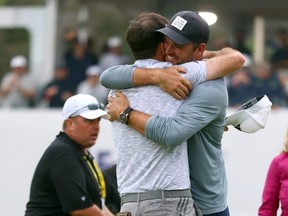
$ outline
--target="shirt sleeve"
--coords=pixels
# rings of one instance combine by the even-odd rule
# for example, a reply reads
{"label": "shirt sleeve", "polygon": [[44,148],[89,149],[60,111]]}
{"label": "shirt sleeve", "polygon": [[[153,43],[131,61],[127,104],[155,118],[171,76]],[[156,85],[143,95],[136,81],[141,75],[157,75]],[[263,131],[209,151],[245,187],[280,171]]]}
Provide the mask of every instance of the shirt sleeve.
{"label": "shirt sleeve", "polygon": [[133,75],[134,71],[136,68],[136,66],[130,65],[118,65],[107,69],[101,74],[100,79],[101,84],[105,87],[111,89],[123,89],[135,87],[133,85]]}
{"label": "shirt sleeve", "polygon": [[55,189],[55,193],[56,193],[58,197],[64,212],[68,213],[74,210],[82,209],[90,207],[93,205],[92,199],[87,190],[87,186],[85,181],[86,177],[83,168],[79,162],[75,158],[67,154],[62,156],[55,161],[51,170],[50,176]]}
{"label": "shirt sleeve", "polygon": [[259,209],[259,216],[263,216],[270,215],[272,216],[277,214],[278,206],[279,208],[279,202],[280,182],[280,172],[278,166],[278,161],[277,157],[272,160],[272,161],[269,168],[266,179],[265,184],[263,191],[262,198],[262,203]]}
{"label": "shirt sleeve", "polygon": [[207,74],[206,69],[206,65],[205,61],[195,61],[191,62],[188,62],[181,65],[185,70],[188,73],[184,74],[184,78],[185,78],[190,81],[190,82],[193,86],[193,88],[197,86],[199,84],[205,81],[206,81]]}
{"label": "shirt sleeve", "polygon": [[220,88],[218,84],[214,85],[217,80],[213,81],[208,81],[201,84],[194,88],[187,99],[182,103],[177,112],[174,116],[170,117],[165,117],[158,115],[151,117],[148,121],[145,127],[145,136],[157,143],[164,145],[171,146],[180,145],[212,121],[219,116],[220,112],[223,112],[224,108],[226,111],[227,99],[228,98],[219,96],[225,94],[223,88]]}

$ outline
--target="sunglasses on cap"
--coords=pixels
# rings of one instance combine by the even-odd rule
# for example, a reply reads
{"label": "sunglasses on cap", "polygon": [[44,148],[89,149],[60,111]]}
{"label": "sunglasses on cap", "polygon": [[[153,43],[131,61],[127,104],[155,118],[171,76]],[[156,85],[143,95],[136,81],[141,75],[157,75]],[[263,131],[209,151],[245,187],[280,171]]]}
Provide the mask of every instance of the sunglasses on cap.
{"label": "sunglasses on cap", "polygon": [[89,104],[77,110],[73,113],[71,114],[69,118],[73,117],[79,114],[80,112],[81,111],[86,108],[88,108],[88,110],[95,110],[99,109],[104,110],[105,108],[104,104],[100,103],[98,104],[94,103],[90,103],[92,104]]}

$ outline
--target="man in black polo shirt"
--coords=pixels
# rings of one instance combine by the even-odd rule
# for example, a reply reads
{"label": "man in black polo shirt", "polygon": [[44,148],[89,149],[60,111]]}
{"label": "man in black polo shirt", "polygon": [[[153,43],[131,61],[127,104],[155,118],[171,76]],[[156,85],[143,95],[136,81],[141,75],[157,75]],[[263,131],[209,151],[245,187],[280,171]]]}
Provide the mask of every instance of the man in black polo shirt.
{"label": "man in black polo shirt", "polygon": [[79,94],[71,97],[65,102],[62,112],[64,118],[63,127],[63,131],[58,134],[56,138],[44,153],[38,164],[32,181],[29,201],[26,207],[26,216],[34,216],[51,215],[55,216],[70,215],[96,215],[113,215],[105,206],[106,188],[104,178],[95,161],[87,149],[94,145],[99,133],[99,124],[101,118],[108,118],[108,114],[103,110],[103,106],[92,96],[84,94]]}

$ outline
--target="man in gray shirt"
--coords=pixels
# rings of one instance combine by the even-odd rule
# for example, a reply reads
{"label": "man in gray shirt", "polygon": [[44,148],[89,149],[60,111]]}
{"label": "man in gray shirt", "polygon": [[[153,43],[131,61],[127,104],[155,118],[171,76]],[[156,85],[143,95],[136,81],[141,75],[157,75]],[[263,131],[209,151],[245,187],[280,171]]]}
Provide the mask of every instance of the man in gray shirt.
{"label": "man in gray shirt", "polygon": [[[183,191],[190,187],[186,146],[184,139],[182,145],[172,146],[159,145],[146,139],[138,133],[127,126],[113,121],[113,130],[117,153],[117,175],[120,194],[124,200],[132,197],[130,193],[137,193],[136,197],[147,194],[147,191],[175,191]],[[183,101],[178,101],[163,92],[157,86],[146,86],[123,91],[129,99],[133,108],[150,114],[151,115],[159,114],[167,116],[172,116]],[[241,66],[242,56],[235,51],[228,49],[221,52],[207,52],[207,57],[215,57],[205,61],[193,62],[182,66],[187,69],[187,76],[190,82],[193,82],[194,87],[203,80],[203,71],[205,76],[208,76],[208,72],[215,72],[224,71],[228,73]],[[194,33],[191,37],[195,39],[202,34],[205,36],[201,39],[198,43],[203,44],[195,53],[204,51],[206,40],[209,36],[209,29],[204,22],[204,30],[198,34]],[[135,62],[136,66],[141,67],[167,67],[167,64],[148,59]],[[175,215],[176,212],[181,213],[182,210],[168,213],[168,206],[157,203],[157,199],[152,202],[159,205],[152,208],[151,202],[142,204],[149,206],[148,211],[156,211],[161,212],[165,210],[167,215]],[[189,19],[194,20],[191,22],[201,22],[200,25],[203,25],[203,21],[198,14],[189,11]],[[121,210],[128,210],[133,212],[135,208],[135,204],[130,199],[129,205],[123,205]],[[236,65],[231,62],[227,65],[223,57],[219,53],[223,55],[229,53]],[[127,112],[122,122],[126,124],[130,113]],[[223,63],[220,68],[213,66],[216,60],[217,63]],[[140,201],[140,213],[145,210]],[[194,69],[194,73],[189,73],[190,69]],[[182,213],[185,215],[194,215],[190,213]],[[197,72],[200,73],[200,78],[197,78]],[[127,39],[129,43],[129,27]],[[116,93],[116,98],[121,93]],[[185,206],[189,209],[189,205]],[[193,55],[193,52],[188,53]]]}

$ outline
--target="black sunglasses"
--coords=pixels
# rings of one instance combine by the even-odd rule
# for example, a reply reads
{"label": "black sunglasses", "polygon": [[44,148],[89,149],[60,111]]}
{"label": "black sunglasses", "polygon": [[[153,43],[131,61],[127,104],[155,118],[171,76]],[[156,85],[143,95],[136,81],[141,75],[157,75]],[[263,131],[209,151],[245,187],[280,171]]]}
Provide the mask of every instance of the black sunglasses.
{"label": "black sunglasses", "polygon": [[104,110],[105,108],[104,104],[100,103],[98,104],[94,103],[90,103],[92,104],[89,104],[77,110],[73,113],[70,115],[70,118],[75,116],[82,110],[86,108],[88,108],[90,110],[95,110],[99,109]]}

